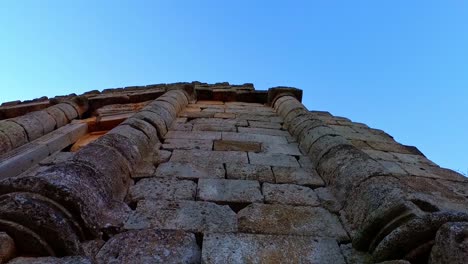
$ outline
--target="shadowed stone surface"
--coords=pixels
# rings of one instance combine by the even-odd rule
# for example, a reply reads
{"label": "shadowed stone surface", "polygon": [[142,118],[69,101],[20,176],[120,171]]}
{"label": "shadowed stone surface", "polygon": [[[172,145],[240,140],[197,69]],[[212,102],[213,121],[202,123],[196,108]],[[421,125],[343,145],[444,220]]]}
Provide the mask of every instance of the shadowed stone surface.
{"label": "shadowed stone surface", "polygon": [[241,141],[223,140],[215,140],[214,142],[214,146],[213,150],[218,151],[243,151],[260,152],[262,148],[261,144],[256,142]]}
{"label": "shadowed stone surface", "polygon": [[260,191],[260,185],[257,181],[241,180],[208,179],[199,179],[198,186],[197,197],[199,200],[219,202],[247,203],[258,202],[263,202],[263,197]]}
{"label": "shadowed stone surface", "polygon": [[249,159],[251,164],[261,165],[274,166],[295,167],[300,167],[299,163],[297,161],[293,156],[283,154],[279,154],[259,153],[249,152],[248,155],[249,155]]}
{"label": "shadowed stone surface", "polygon": [[8,234],[4,232],[0,232],[0,263],[5,263],[14,257],[15,253],[16,253],[16,249],[14,241]]}
{"label": "shadowed stone surface", "polygon": [[194,234],[178,231],[144,230],[140,231],[129,231],[118,235],[112,238],[104,245],[96,256],[96,260],[97,264],[118,263],[199,263],[201,253],[196,241]]}
{"label": "shadowed stone surface", "polygon": [[468,263],[468,222],[457,222],[453,223],[447,223],[442,226],[439,230],[436,236],[435,243],[432,249],[429,263],[434,264],[444,264],[442,263],[459,264]]}
{"label": "shadowed stone surface", "polygon": [[178,162],[193,163],[199,165],[203,164],[204,165],[221,164],[227,161],[238,163],[248,163],[247,153],[239,151],[212,151],[190,150],[185,151],[181,150],[174,150],[172,156],[170,160],[172,162]]}
{"label": "shadowed stone surface", "polygon": [[93,262],[90,258],[82,256],[71,256],[69,257],[58,258],[52,257],[44,257],[38,258],[24,257],[20,257],[13,260],[7,263],[11,264],[92,264]]}
{"label": "shadowed stone surface", "polygon": [[137,209],[131,213],[124,226],[127,229],[140,229],[153,228],[175,230],[181,230],[193,232],[233,232],[237,231],[237,227],[236,214],[227,206],[222,206],[207,202],[183,201],[172,202],[170,201],[143,200],[138,203]]}
{"label": "shadowed stone surface", "polygon": [[338,217],[319,207],[309,207],[299,206],[295,207],[286,205],[275,205],[253,204],[238,212],[239,231],[243,232],[252,233],[287,235],[303,235],[321,237],[327,237],[334,238],[340,241],[345,241],[349,240],[348,236],[338,219]]}
{"label": "shadowed stone surface", "polygon": [[337,242],[331,239],[307,237],[282,236],[268,235],[236,234],[218,234],[209,234],[204,236],[202,255],[202,263],[288,263],[341,264],[345,264],[344,258],[341,254]]}
{"label": "shadowed stone surface", "polygon": [[213,146],[213,141],[211,140],[206,140],[198,139],[200,140],[192,139],[166,139],[163,144],[161,148],[171,150],[177,149],[182,150],[212,150]]}

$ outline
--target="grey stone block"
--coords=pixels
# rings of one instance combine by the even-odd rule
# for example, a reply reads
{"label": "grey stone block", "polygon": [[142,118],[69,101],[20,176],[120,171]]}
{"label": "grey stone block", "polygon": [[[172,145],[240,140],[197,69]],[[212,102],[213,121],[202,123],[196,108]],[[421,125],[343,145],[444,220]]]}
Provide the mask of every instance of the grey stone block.
{"label": "grey stone block", "polygon": [[304,185],[315,187],[319,187],[326,185],[322,179],[315,170],[311,169],[298,168],[294,167],[273,167],[273,172],[275,177],[276,183],[286,183]]}
{"label": "grey stone block", "polygon": [[167,162],[159,165],[156,170],[155,177],[170,178],[188,179],[207,178],[224,178],[225,174],[224,168],[222,164],[200,164],[184,162]]}
{"label": "grey stone block", "polygon": [[265,203],[276,204],[296,205],[311,206],[319,206],[319,201],[317,196],[314,191],[310,188],[304,186],[289,184],[274,184],[264,183],[262,188],[262,192],[265,198]]}
{"label": "grey stone block", "polygon": [[226,175],[228,179],[252,180],[255,180],[261,182],[270,182],[274,184],[275,180],[270,166],[260,165],[246,164],[230,163],[226,163]]}
{"label": "grey stone block", "polygon": [[219,263],[306,263],[339,264],[346,264],[340,252],[340,249],[336,241],[332,239],[297,236],[262,235],[256,234],[224,234],[214,233],[205,235],[203,240],[202,263],[210,264]]}
{"label": "grey stone block", "polygon": [[199,263],[201,253],[194,234],[180,231],[166,231],[150,229],[151,230],[131,231],[119,234],[113,237],[101,248],[96,256],[97,263],[188,263]]}
{"label": "grey stone block", "polygon": [[347,234],[343,228],[337,216],[330,213],[325,209],[318,207],[308,207],[300,206],[278,205],[253,204],[238,212],[239,232],[284,235],[301,235],[334,238],[341,242],[350,240]]}
{"label": "grey stone block", "polygon": [[125,229],[144,229],[151,228],[175,230],[181,230],[200,233],[211,232],[237,232],[237,225],[236,214],[227,206],[223,206],[208,202],[192,201],[169,201],[143,200],[138,203],[137,209],[131,213],[124,226]]}
{"label": "grey stone block", "polygon": [[250,164],[262,165],[273,166],[296,167],[300,167],[299,163],[297,161],[293,156],[282,154],[259,153],[250,152],[248,153],[249,157]]}
{"label": "grey stone block", "polygon": [[263,197],[260,190],[260,186],[259,182],[255,181],[247,180],[236,180],[214,179],[200,179],[198,183],[197,196],[198,200],[218,202],[237,203],[244,203],[261,202],[263,201]]}
{"label": "grey stone block", "polygon": [[140,200],[146,199],[167,200],[194,200],[196,192],[197,185],[193,181],[185,180],[166,179],[154,178],[147,178],[141,180],[135,185],[130,187],[128,195],[127,200],[131,202],[136,202]]}

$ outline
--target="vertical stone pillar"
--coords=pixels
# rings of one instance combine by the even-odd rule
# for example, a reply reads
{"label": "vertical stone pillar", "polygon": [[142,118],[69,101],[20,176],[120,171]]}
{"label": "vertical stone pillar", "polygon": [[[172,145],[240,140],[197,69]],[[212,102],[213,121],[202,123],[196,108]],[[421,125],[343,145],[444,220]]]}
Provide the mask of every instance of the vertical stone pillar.
{"label": "vertical stone pillar", "polygon": [[334,129],[321,120],[314,117],[300,101],[300,96],[296,89],[286,88],[271,88],[269,92],[269,102],[284,120],[284,125],[300,144],[300,149],[309,156],[320,175],[341,203],[341,213],[348,222],[353,241],[353,246],[359,250],[368,251],[372,253],[376,261],[380,261],[403,258],[413,261],[427,259],[437,230],[446,222],[455,221],[468,221],[468,201],[463,197],[448,191],[444,191],[435,184],[431,184],[431,179],[423,179],[411,175],[404,178],[389,170],[367,154],[354,146],[340,131]]}
{"label": "vertical stone pillar", "polygon": [[[104,230],[119,228],[129,209],[123,201],[130,183],[132,174],[138,162],[151,151],[174,121],[178,112],[188,104],[189,96],[184,90],[170,90],[149,104],[140,112],[131,117],[98,139],[79,150],[71,160],[53,166],[35,176],[13,177],[0,181],[0,231],[6,231],[11,235],[20,251],[24,253],[38,256],[49,255],[57,256],[78,255],[83,253],[79,241],[102,236]],[[84,111],[75,110],[76,117]]]}

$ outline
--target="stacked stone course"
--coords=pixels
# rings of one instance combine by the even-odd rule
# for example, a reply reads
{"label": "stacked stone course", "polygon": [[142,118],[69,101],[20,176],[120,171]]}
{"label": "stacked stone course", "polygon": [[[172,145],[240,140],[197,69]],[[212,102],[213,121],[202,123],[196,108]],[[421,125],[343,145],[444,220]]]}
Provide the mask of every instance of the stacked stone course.
{"label": "stacked stone course", "polygon": [[[0,144],[4,152],[0,163],[0,264],[13,258],[12,263],[374,263],[385,261],[394,263],[467,263],[468,181],[457,173],[437,166],[414,147],[401,145],[385,132],[324,112],[307,110],[301,103],[302,91],[294,88],[279,87],[257,92],[251,84],[233,85],[227,83],[207,84],[194,82],[109,89],[89,92],[72,100],[68,97],[54,99],[62,102],[41,110],[0,121]],[[21,128],[21,133],[2,133],[14,123]],[[73,106],[74,114],[65,115],[64,106]],[[26,140],[11,143],[22,134]],[[22,105],[6,105],[4,110]]]}

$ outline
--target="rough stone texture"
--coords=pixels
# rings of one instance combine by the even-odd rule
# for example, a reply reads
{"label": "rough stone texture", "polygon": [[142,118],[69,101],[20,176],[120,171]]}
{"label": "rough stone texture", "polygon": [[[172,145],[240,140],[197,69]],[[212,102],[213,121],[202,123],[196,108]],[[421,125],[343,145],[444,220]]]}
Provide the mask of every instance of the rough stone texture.
{"label": "rough stone texture", "polygon": [[215,140],[213,150],[218,151],[242,151],[259,152],[262,150],[262,146],[260,143],[254,142],[242,141],[220,140]]}
{"label": "rough stone texture", "polygon": [[166,139],[195,139],[210,140],[221,139],[221,133],[219,132],[205,131],[169,131],[165,136]]}
{"label": "rough stone texture", "polygon": [[282,136],[263,135],[257,134],[244,133],[222,132],[222,139],[224,140],[243,141],[254,142],[272,144],[286,144],[288,143],[286,137]]}
{"label": "rough stone texture", "polygon": [[102,248],[96,256],[97,263],[188,263],[199,263],[201,254],[200,249],[197,244],[194,234],[178,231],[164,231],[149,229],[151,230],[131,231],[119,234],[109,240]]}
{"label": "rough stone texture", "polygon": [[42,257],[38,258],[28,257],[22,257],[16,258],[7,263],[12,264],[92,264],[93,262],[90,258],[82,256],[71,256],[67,257],[60,258],[50,257]]}
{"label": "rough stone texture", "polygon": [[193,181],[183,180],[164,179],[154,178],[146,178],[148,179],[143,179],[133,186],[130,187],[128,195],[127,200],[131,202],[136,202],[143,199],[172,200],[194,200],[196,192],[196,185]]}
{"label": "rough stone texture", "polygon": [[218,205],[209,202],[181,201],[169,201],[143,200],[138,203],[137,209],[131,213],[128,219],[125,223],[124,228],[129,229],[144,229],[151,228],[175,230],[182,230],[192,232],[237,232],[237,227],[236,214],[227,206]]}
{"label": "rough stone texture", "polygon": [[434,264],[450,263],[457,264],[468,263],[468,222],[457,222],[453,223],[447,223],[442,226],[437,233],[434,246],[432,247],[429,263]]}
{"label": "rough stone texture", "polygon": [[334,238],[340,241],[348,241],[349,239],[347,234],[341,225],[337,216],[333,215],[323,208],[317,207],[313,207],[278,205],[253,204],[238,212],[239,231],[243,232],[252,233],[287,235],[303,235],[319,237],[327,237]]}
{"label": "rough stone texture", "polygon": [[247,154],[249,155],[249,159],[251,164],[261,165],[274,166],[295,167],[300,167],[299,163],[297,161],[293,156],[282,154],[259,153],[250,152]]}
{"label": "rough stone texture", "polygon": [[157,168],[155,175],[156,177],[171,178],[187,179],[208,178],[224,178],[225,174],[224,168],[222,164],[196,164],[184,162],[168,162],[160,164]]}
{"label": "rough stone texture", "polygon": [[242,203],[263,202],[263,197],[260,191],[260,186],[259,182],[255,181],[245,180],[234,180],[212,179],[199,179],[198,185],[197,198],[204,201],[223,202]]}
{"label": "rough stone texture", "polygon": [[311,169],[307,169],[291,167],[273,167],[273,172],[277,183],[289,183],[302,185],[306,185],[314,187],[319,187],[325,185],[322,179],[315,170]]}
{"label": "rough stone texture", "polygon": [[278,204],[300,205],[307,206],[317,206],[320,204],[317,196],[313,190],[307,187],[298,185],[288,184],[274,184],[264,183],[262,188],[262,192],[265,198],[265,203]]}
{"label": "rough stone texture", "polygon": [[8,234],[4,232],[0,232],[0,263],[5,263],[7,262],[14,257],[16,253],[16,249],[14,241]]}
{"label": "rough stone texture", "polygon": [[4,121],[0,121],[0,131],[4,133],[10,140],[10,142],[12,146],[12,148],[15,148],[24,144],[29,141],[26,132],[23,127],[16,123],[8,120]]}
{"label": "rough stone texture", "polygon": [[181,139],[166,139],[162,145],[162,148],[165,149],[172,150],[176,149],[183,150],[212,150],[213,148],[213,140],[209,140]]}
{"label": "rough stone texture", "polygon": [[270,166],[258,165],[246,164],[230,163],[226,163],[226,175],[228,179],[252,180],[255,180],[261,182],[270,182],[274,184],[275,180]]}
{"label": "rough stone texture", "polygon": [[202,255],[202,262],[207,264],[214,263],[286,263],[345,264],[343,257],[340,252],[337,242],[331,239],[307,237],[282,236],[268,235],[236,234],[215,234],[204,235]]}
{"label": "rough stone texture", "polygon": [[342,244],[341,246],[340,244],[341,251],[345,259],[347,264],[373,264],[372,256],[365,252],[361,252],[356,250],[352,247],[352,244]]}
{"label": "rough stone texture", "polygon": [[208,165],[217,164],[221,164],[227,161],[238,163],[248,163],[247,153],[239,151],[212,151],[190,150],[185,151],[183,150],[174,150],[172,156],[170,160],[172,162],[180,162]]}
{"label": "rough stone texture", "polygon": [[329,188],[322,188],[324,187],[320,188],[314,189],[314,191],[317,195],[320,202],[322,206],[331,212],[337,213],[339,212],[341,208],[340,203],[339,203],[331,192]]}

